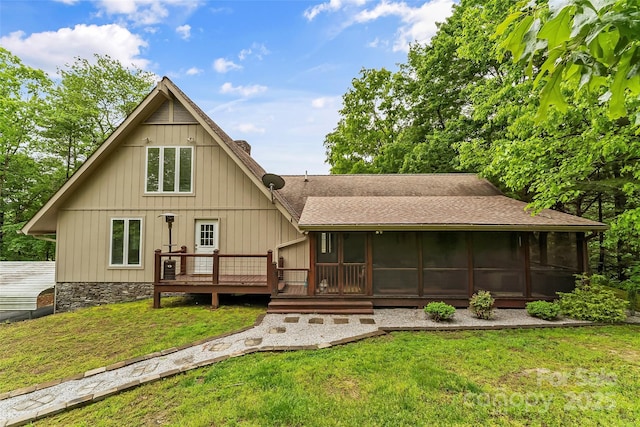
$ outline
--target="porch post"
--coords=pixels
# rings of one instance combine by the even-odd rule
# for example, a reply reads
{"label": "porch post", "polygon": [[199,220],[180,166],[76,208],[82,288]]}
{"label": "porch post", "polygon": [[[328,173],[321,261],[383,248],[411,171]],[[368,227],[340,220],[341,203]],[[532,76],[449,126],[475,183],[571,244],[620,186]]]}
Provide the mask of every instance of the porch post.
{"label": "porch post", "polygon": [[309,272],[307,292],[307,296],[312,296],[315,294],[316,282],[316,253],[317,235],[314,231],[309,234],[309,252],[310,256],[309,265]]}

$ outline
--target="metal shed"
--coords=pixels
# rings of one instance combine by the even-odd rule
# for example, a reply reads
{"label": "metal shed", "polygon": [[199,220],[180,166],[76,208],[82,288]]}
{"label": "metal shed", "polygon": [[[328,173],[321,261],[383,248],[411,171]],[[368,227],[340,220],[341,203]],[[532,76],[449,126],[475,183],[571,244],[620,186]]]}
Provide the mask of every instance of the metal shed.
{"label": "metal shed", "polygon": [[0,311],[29,311],[37,309],[37,299],[39,294],[45,290],[55,287],[55,262],[51,261],[4,261],[0,263]]}

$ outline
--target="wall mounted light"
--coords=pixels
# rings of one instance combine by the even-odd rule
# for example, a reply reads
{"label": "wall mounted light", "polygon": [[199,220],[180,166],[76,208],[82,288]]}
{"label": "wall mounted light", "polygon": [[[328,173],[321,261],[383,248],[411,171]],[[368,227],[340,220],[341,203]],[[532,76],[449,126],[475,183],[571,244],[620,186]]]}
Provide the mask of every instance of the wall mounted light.
{"label": "wall mounted light", "polygon": [[191,143],[195,143],[195,141],[196,141],[194,137],[191,136],[187,138],[187,142]]}
{"label": "wall mounted light", "polygon": [[142,142],[146,144],[150,143],[151,142],[150,138],[146,137],[144,138],[142,138]]}

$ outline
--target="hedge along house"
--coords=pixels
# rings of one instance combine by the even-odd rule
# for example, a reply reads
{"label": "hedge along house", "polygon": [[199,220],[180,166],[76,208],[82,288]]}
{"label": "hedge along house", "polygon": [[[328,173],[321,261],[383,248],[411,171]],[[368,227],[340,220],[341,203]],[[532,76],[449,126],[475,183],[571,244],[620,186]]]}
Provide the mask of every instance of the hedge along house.
{"label": "hedge along house", "polygon": [[374,306],[421,306],[432,300],[443,300],[465,307],[471,294],[480,288],[492,291],[501,306],[522,306],[526,301],[552,297],[573,287],[573,274],[587,270],[586,234],[604,230],[606,225],[547,209],[534,217],[525,211],[525,204],[506,197],[485,180],[469,174],[283,176],[284,183],[275,181],[251,157],[248,143],[233,140],[166,77],[141,104],[23,228],[25,235],[56,234],[56,298],[58,310],[154,296],[155,307],[159,307],[162,292],[210,293],[215,307],[220,294],[270,294],[270,312],[370,312]]}

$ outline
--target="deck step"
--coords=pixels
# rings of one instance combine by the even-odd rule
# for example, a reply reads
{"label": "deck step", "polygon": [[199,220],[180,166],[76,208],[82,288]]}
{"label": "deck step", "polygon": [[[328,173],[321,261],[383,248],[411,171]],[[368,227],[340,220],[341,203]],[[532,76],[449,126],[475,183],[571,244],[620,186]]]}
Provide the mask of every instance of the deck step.
{"label": "deck step", "polygon": [[298,298],[294,299],[281,299],[273,300],[269,303],[267,313],[306,313],[329,314],[373,314],[373,304],[369,301],[330,300],[323,300],[303,299]]}

